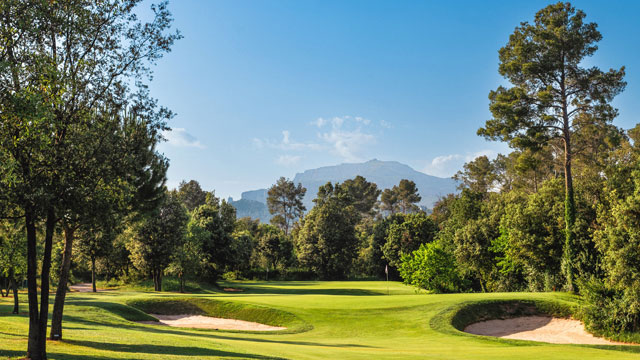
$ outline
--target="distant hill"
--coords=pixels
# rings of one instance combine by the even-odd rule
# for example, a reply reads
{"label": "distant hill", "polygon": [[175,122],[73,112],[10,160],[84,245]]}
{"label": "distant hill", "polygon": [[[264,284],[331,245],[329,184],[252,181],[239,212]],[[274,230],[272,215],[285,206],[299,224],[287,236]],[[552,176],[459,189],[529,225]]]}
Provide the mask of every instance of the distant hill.
{"label": "distant hill", "polygon": [[230,202],[232,206],[236,207],[236,214],[237,218],[248,217],[255,219],[259,219],[263,223],[269,223],[271,216],[269,212],[266,204],[255,200],[247,199],[242,198],[242,199],[235,201]]}
{"label": "distant hill", "polygon": [[[425,208],[431,209],[436,201],[442,196],[456,192],[456,182],[450,178],[442,178],[429,175],[416,171],[409,166],[395,161],[382,161],[374,159],[363,163],[349,163],[312,169],[296,174],[293,180],[295,184],[300,183],[308,190],[303,202],[309,211],[313,206],[313,200],[316,196],[319,187],[329,182],[342,182],[360,175],[364,177],[369,181],[376,183],[380,189],[390,188],[398,184],[401,179],[407,179],[415,182],[422,198],[419,205]],[[249,216],[245,211],[249,208],[257,214],[258,205],[252,202],[258,202],[264,206],[264,214],[260,217],[261,221],[270,218],[266,205],[267,189],[260,189],[242,193],[242,200],[231,202],[236,206],[238,217]],[[252,201],[250,207],[248,202],[237,205],[236,204],[244,200]]]}

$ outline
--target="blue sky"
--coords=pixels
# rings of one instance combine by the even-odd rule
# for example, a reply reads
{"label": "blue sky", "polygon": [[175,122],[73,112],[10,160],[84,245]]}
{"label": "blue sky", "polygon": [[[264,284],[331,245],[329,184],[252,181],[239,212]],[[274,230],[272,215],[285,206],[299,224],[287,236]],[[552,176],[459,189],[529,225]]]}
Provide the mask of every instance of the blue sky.
{"label": "blue sky", "polygon": [[[238,197],[242,191],[270,186],[280,176],[292,177],[298,172],[322,166],[376,159],[399,161],[427,174],[449,177],[478,154],[492,155],[509,150],[504,144],[484,141],[475,132],[489,117],[487,94],[503,82],[497,71],[499,49],[520,22],[532,20],[535,12],[549,3],[544,1],[378,1],[240,0],[216,1],[174,0],[169,7],[175,17],[175,25],[184,36],[158,64],[150,87],[153,96],[178,115],[169,123],[173,130],[159,149],[171,160],[167,184],[173,188],[183,179],[197,179],[206,190],[216,190],[217,195]],[[597,54],[587,62],[605,69],[627,66],[627,90],[613,103],[621,110],[617,125],[628,129],[640,121],[640,1],[574,1],[574,6],[587,12],[587,20],[597,22],[604,37]]]}

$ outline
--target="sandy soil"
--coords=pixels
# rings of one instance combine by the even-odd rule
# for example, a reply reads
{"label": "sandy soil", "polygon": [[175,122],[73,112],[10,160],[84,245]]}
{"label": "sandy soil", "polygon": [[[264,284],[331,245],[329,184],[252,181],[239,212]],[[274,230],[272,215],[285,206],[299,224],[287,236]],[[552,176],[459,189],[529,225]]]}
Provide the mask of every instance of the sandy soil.
{"label": "sandy soil", "polygon": [[612,341],[596,337],[586,331],[583,323],[577,320],[569,319],[555,318],[544,316],[527,316],[501,320],[492,320],[475,323],[468,326],[463,331],[478,335],[493,336],[503,338],[536,341],[561,344],[585,344],[608,345],[631,345]]}
{"label": "sandy soil", "polygon": [[148,321],[139,323],[156,325],[160,324],[174,327],[195,328],[205,329],[228,330],[264,331],[273,331],[286,329],[286,327],[276,327],[258,323],[239,320],[218,318],[198,315],[164,315],[150,314],[154,317],[158,319],[161,323]]}

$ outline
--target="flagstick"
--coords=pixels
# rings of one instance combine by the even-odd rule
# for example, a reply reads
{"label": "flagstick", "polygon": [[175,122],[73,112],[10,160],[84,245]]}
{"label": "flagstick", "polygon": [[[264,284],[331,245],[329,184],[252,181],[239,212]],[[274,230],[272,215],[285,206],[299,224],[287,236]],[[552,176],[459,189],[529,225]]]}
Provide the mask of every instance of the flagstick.
{"label": "flagstick", "polygon": [[385,268],[386,278],[387,288],[388,296],[390,295],[389,292],[388,274],[388,265],[386,265]]}

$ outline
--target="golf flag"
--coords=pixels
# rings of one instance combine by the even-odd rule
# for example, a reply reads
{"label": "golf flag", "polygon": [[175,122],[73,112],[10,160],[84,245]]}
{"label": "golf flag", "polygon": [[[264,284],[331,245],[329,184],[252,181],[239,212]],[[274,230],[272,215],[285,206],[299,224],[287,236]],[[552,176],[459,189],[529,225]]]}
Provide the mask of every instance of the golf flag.
{"label": "golf flag", "polygon": [[388,274],[388,265],[385,265],[385,274],[389,275]]}

